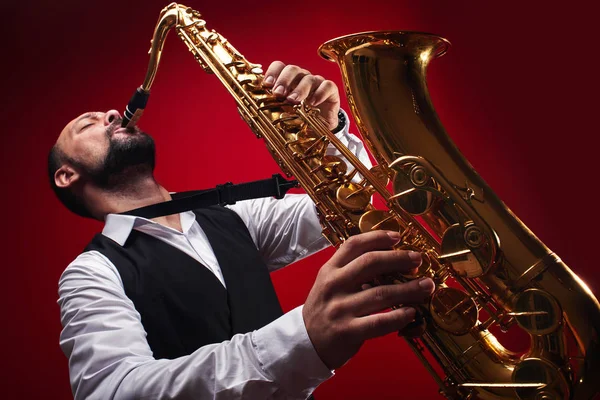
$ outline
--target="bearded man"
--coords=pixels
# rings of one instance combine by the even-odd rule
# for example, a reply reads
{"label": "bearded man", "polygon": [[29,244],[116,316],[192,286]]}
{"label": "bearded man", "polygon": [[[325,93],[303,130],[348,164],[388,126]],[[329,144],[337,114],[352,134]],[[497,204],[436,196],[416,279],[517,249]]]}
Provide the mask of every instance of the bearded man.
{"label": "bearded man", "polygon": [[[407,306],[389,311],[393,305],[422,303],[432,292],[435,284],[429,279],[416,280],[409,283],[372,288],[365,284],[381,274],[412,272],[421,264],[420,253],[391,249],[401,239],[398,232],[374,231],[349,238],[321,269],[305,304],[283,315],[268,273],[326,247],[314,205],[306,195],[287,195],[282,201],[271,198],[242,201],[228,207],[215,206],[150,219],[122,214],[132,209],[171,200],[174,196],[154,179],[154,144],[152,138],[137,127],[121,128],[122,116],[115,110],[85,113],[68,123],[49,155],[48,169],[51,186],[68,209],[82,216],[104,221],[104,229],[66,269],[59,281],[59,301],[63,329],[59,344],[69,360],[71,385],[75,399],[185,399],[190,398],[307,399],[317,386],[354,355],[365,340],[399,330],[415,319],[415,309]],[[266,72],[265,84],[277,95],[295,104],[303,100],[320,109],[331,129],[365,163],[370,163],[360,141],[348,132],[348,122],[339,122],[339,93],[334,83],[298,67],[275,61]]]}

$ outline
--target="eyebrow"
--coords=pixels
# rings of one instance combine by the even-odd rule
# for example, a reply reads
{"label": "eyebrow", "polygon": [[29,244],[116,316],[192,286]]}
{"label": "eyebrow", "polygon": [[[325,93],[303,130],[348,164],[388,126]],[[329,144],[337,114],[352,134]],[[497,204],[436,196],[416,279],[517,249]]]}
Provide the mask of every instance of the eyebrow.
{"label": "eyebrow", "polygon": [[77,119],[73,125],[73,129],[75,132],[77,124],[83,120],[92,118],[94,119],[98,119],[98,117],[97,113],[93,112],[91,112],[83,115]]}
{"label": "eyebrow", "polygon": [[85,114],[78,118],[75,123],[77,123],[81,121],[82,120],[92,117],[95,114],[93,113],[89,113]]}

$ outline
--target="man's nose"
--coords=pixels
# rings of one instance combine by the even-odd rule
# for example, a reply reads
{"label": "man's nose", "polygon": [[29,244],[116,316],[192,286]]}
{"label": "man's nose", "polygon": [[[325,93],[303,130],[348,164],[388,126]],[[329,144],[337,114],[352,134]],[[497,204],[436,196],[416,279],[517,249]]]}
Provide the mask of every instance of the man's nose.
{"label": "man's nose", "polygon": [[113,109],[106,112],[104,118],[104,125],[107,126],[114,122],[115,119],[123,119],[118,111]]}

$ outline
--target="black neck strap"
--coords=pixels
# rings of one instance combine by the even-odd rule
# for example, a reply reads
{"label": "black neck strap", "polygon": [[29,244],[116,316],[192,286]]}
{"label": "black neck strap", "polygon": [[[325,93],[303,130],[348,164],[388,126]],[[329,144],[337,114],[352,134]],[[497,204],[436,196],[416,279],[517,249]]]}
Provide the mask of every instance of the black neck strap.
{"label": "black neck strap", "polygon": [[150,205],[121,213],[123,215],[129,215],[141,217],[149,219],[178,213],[195,209],[203,208],[215,205],[229,205],[234,204],[238,201],[266,197],[274,197],[278,199],[282,198],[288,190],[294,187],[298,187],[298,182],[295,180],[288,181],[279,174],[274,174],[272,178],[244,183],[238,184],[233,184],[229,182],[221,185],[217,185],[214,189],[184,192],[172,195],[173,200]]}

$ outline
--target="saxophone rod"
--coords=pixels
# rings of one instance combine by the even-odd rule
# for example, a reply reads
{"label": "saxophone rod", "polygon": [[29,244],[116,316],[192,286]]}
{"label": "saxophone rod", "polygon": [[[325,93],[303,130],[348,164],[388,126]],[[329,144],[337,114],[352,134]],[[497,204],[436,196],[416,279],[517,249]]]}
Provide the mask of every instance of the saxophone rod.
{"label": "saxophone rod", "polygon": [[541,388],[547,385],[544,383],[462,383],[457,386],[466,387],[479,387],[500,388]]}

